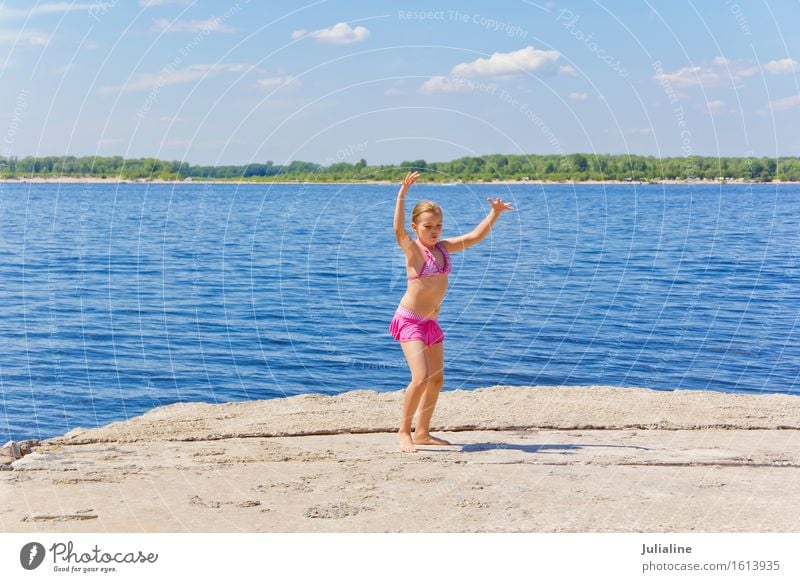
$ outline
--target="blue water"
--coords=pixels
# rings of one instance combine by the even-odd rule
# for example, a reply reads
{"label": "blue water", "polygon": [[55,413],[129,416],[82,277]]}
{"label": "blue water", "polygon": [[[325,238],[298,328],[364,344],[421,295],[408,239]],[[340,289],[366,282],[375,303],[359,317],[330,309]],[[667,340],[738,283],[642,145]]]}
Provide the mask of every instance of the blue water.
{"label": "blue water", "polygon": [[[4,184],[0,194],[0,440],[53,437],[78,426],[91,427],[138,415],[156,406],[187,401],[223,402],[271,398],[313,392],[333,394],[355,389],[400,390],[410,377],[400,348],[388,334],[388,324],[405,287],[404,259],[393,238],[392,217],[397,186],[351,185],[106,185]],[[446,334],[446,391],[502,384],[643,386],[658,389],[703,389],[743,393],[778,392],[799,394],[800,349],[798,275],[800,188],[794,185],[680,186],[430,186],[418,185],[411,190],[408,208],[421,198],[433,198],[445,208],[445,238],[470,230],[487,214],[487,195],[509,198],[519,210],[503,215],[488,239],[454,258],[454,269],[440,319]]]}

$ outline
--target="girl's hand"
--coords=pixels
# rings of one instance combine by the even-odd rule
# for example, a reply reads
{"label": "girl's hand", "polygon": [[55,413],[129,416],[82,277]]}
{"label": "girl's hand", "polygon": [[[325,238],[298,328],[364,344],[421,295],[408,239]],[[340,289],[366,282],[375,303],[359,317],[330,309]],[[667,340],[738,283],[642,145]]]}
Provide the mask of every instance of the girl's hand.
{"label": "girl's hand", "polygon": [[415,183],[420,174],[417,170],[413,172],[409,171],[406,175],[402,183],[401,192],[405,193],[411,185]]}
{"label": "girl's hand", "polygon": [[509,210],[516,210],[510,206],[513,204],[510,202],[503,202],[499,197],[494,200],[487,198],[487,200],[491,205],[493,210],[498,214],[504,211]]}

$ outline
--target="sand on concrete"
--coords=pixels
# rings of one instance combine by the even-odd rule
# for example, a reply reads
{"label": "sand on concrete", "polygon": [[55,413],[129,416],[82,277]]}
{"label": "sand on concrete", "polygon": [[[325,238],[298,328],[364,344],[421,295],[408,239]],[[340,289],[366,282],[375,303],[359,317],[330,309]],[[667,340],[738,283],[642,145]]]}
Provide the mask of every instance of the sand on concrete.
{"label": "sand on concrete", "polygon": [[800,529],[800,398],[789,395],[750,395],[603,387],[495,387],[469,391],[443,392],[433,422],[434,433],[451,441],[453,446],[425,446],[416,455],[399,453],[395,431],[403,392],[352,391],[335,396],[309,395],[245,403],[171,405],[97,429],[78,430],[43,442],[0,472],[0,532],[796,532]]}

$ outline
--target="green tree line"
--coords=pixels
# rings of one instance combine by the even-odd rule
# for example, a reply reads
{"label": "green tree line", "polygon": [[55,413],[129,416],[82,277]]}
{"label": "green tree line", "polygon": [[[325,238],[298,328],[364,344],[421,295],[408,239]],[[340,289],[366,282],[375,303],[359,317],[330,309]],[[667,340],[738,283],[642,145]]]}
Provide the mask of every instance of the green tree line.
{"label": "green tree line", "polygon": [[355,163],[341,162],[323,166],[312,162],[294,161],[286,165],[276,165],[271,161],[241,165],[207,166],[148,158],[125,159],[119,156],[105,157],[90,156],[0,157],[0,178],[44,177],[106,178],[135,180],[183,180],[190,179],[269,181],[311,181],[324,182],[374,180],[399,181],[411,168],[424,174],[421,181],[435,182],[513,180],[523,179],[556,181],[615,180],[654,181],[660,180],[724,179],[766,182],[775,180],[800,182],[800,157],[765,158],[713,157],[694,156],[665,158],[618,154],[588,154],[576,153],[568,155],[510,155],[496,154],[477,157],[466,157],[446,162],[404,161],[398,165],[368,165],[364,158]]}

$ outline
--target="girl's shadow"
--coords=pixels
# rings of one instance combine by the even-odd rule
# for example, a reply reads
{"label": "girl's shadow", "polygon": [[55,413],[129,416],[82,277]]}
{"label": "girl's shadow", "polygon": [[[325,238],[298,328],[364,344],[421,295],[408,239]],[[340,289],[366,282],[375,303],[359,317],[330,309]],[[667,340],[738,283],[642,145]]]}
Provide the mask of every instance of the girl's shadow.
{"label": "girl's shadow", "polygon": [[643,450],[651,450],[646,447],[631,445],[595,444],[509,444],[498,442],[485,442],[468,444],[462,446],[460,452],[470,453],[494,450],[514,450],[529,453],[547,453],[574,454],[573,451],[585,448],[595,447],[612,448],[625,448]]}

